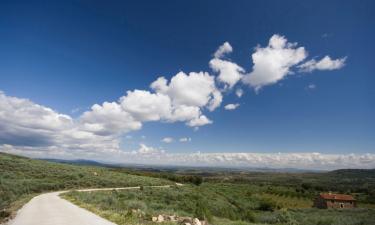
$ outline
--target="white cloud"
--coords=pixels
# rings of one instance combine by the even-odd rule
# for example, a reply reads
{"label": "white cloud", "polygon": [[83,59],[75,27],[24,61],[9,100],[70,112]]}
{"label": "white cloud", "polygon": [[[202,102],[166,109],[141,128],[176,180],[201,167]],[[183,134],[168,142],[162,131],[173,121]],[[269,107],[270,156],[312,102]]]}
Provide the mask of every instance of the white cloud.
{"label": "white cloud", "polygon": [[232,46],[227,42],[226,42],[220,46],[214,54],[214,57],[217,58],[222,58],[225,54],[230,53],[233,51]]}
{"label": "white cloud", "polygon": [[316,85],[314,84],[309,84],[306,88],[311,90],[316,89]]}
{"label": "white cloud", "polygon": [[214,90],[212,93],[212,97],[207,106],[207,107],[209,111],[213,111],[218,107],[220,106],[223,98],[221,92],[217,90]]}
{"label": "white cloud", "polygon": [[198,118],[196,118],[188,122],[187,125],[192,127],[196,127],[203,126],[208,124],[212,124],[212,121],[208,119],[205,115],[202,115]]}
{"label": "white cloud", "polygon": [[301,72],[311,72],[315,70],[333,70],[340,69],[345,65],[346,57],[341,58],[332,60],[328,55],[324,57],[321,60],[317,61],[314,59],[312,59],[306,62],[299,66]]}
{"label": "white cloud", "polygon": [[229,104],[225,105],[224,109],[225,108],[227,110],[234,110],[240,106],[241,105],[237,103],[235,104]]}
{"label": "white cloud", "polygon": [[151,82],[150,88],[151,88],[157,92],[160,93],[167,93],[168,89],[168,81],[167,79],[163,77],[158,77],[160,78],[156,78],[158,79],[152,83]]}
{"label": "white cloud", "polygon": [[121,105],[115,102],[105,102],[101,105],[96,104],[92,106],[90,111],[87,111],[83,113],[80,119],[80,123],[82,124],[82,129],[100,135],[112,135],[116,134],[130,132],[128,131],[138,130],[142,127],[142,123],[138,120],[134,119],[132,115],[124,110]]}
{"label": "white cloud", "polygon": [[222,59],[223,56],[227,53],[233,52],[232,48],[228,42],[226,42],[221,46],[220,46],[214,55],[215,59],[214,57],[209,63],[210,68],[215,72],[218,72],[219,74],[217,78],[218,80],[226,85],[230,88],[231,88],[242,78],[245,71],[244,69],[235,63],[231,62],[232,61]]}
{"label": "white cloud", "polygon": [[[124,124],[119,120],[117,125],[110,122],[101,123],[102,116],[109,118],[113,118],[117,116],[112,110],[109,114],[100,115],[100,110],[101,106],[93,106],[95,113],[99,112],[97,121],[93,124],[91,120],[95,115],[88,115],[86,118],[75,121],[68,116],[54,111],[49,108],[36,104],[29,100],[25,99],[7,96],[0,91],[0,145],[2,144],[19,149],[38,152],[54,152],[59,151],[64,154],[73,153],[77,155],[84,153],[88,153],[92,154],[101,152],[105,152],[109,153],[119,151],[119,142],[117,138],[118,132],[123,129],[139,129],[138,124],[131,124],[132,122]],[[103,107],[107,107],[111,103],[105,103]]]}
{"label": "white cloud", "polygon": [[168,144],[173,142],[174,140],[174,139],[170,137],[166,137],[164,138],[160,141]]}
{"label": "white cloud", "polygon": [[191,142],[191,138],[189,137],[183,137],[178,140],[181,142]]}
{"label": "white cloud", "polygon": [[259,46],[255,48],[255,51],[252,55],[253,65],[253,69],[250,73],[243,77],[243,82],[258,90],[264,86],[273,84],[284,78],[287,75],[292,73],[291,68],[301,62],[307,57],[307,53],[303,47],[297,47],[297,43],[292,43],[288,42],[286,38],[282,36],[276,34],[271,37],[269,41],[268,46],[264,47]]}
{"label": "white cloud", "polygon": [[151,86],[156,92],[168,95],[171,99],[174,105],[182,105],[202,107],[207,105],[214,96],[213,95],[217,90],[214,79],[214,77],[205,72],[201,72],[197,73],[193,72],[186,74],[184,72],[180,72],[171,78],[169,85],[165,82],[166,80],[162,78],[158,78]]}
{"label": "white cloud", "polygon": [[79,151],[69,152],[61,151],[61,148],[51,147],[42,147],[16,146],[5,144],[0,145],[0,151],[9,153],[25,155],[35,157],[77,158],[90,156],[93,159],[102,160],[113,160],[113,156],[117,159],[116,162],[129,163],[136,163],[160,165],[174,165],[197,166],[209,166],[235,168],[241,167],[254,168],[286,168],[309,169],[317,169],[328,170],[348,168],[357,168],[370,169],[375,168],[375,154],[368,153],[364,154],[327,154],[310,152],[302,153],[203,153],[199,152],[195,153],[169,153],[162,149],[156,148],[142,144],[137,150],[131,151],[114,151],[109,158],[107,154],[103,154],[94,151],[84,152]]}
{"label": "white cloud", "polygon": [[311,153],[202,153],[198,153],[188,154],[165,154],[158,163],[162,164],[166,164],[198,166],[215,166],[230,167],[275,168],[288,168],[311,169],[328,169],[326,170],[345,168],[375,168],[375,154],[333,154]]}
{"label": "white cloud", "polygon": [[140,121],[157,121],[170,116],[171,108],[171,102],[170,98],[166,95],[159,93],[150,93],[149,91],[139,90],[132,91],[128,91],[126,96],[121,97],[120,100],[121,105],[125,111],[131,114],[135,118]]}
{"label": "white cloud", "polygon": [[197,118],[201,115],[201,111],[199,107],[193,106],[180,105],[175,107],[174,107],[170,116],[168,119],[168,120],[172,122],[177,121],[187,121]]}
{"label": "white cloud", "polygon": [[228,85],[229,88],[231,88],[242,78],[245,71],[244,69],[235,63],[225,60],[214,58],[209,63],[210,66],[213,71],[219,73],[218,78],[219,81],[223,83]]}
{"label": "white cloud", "polygon": [[148,155],[153,155],[164,154],[165,152],[164,150],[148,146],[142,143],[141,142],[139,149],[136,151],[132,151],[133,154]]}
{"label": "white cloud", "polygon": [[244,92],[243,91],[241,88],[238,88],[235,92],[236,96],[239,98],[241,98],[242,97]]}

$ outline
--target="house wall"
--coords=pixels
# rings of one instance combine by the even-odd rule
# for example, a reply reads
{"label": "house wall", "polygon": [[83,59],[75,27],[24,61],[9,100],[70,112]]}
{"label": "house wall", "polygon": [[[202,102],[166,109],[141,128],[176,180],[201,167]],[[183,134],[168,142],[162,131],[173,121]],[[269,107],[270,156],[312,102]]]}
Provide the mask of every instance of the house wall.
{"label": "house wall", "polygon": [[318,197],[314,202],[314,207],[323,209],[330,208],[355,208],[356,206],[356,202],[354,201],[333,200],[328,200]]}
{"label": "house wall", "polygon": [[328,208],[327,207],[327,205],[324,199],[318,197],[318,198],[315,199],[314,203],[314,207],[324,209]]}
{"label": "house wall", "polygon": [[355,202],[353,201],[349,201],[335,200],[331,201],[333,200],[326,200],[327,202],[327,207],[330,208],[354,208],[355,206]]}

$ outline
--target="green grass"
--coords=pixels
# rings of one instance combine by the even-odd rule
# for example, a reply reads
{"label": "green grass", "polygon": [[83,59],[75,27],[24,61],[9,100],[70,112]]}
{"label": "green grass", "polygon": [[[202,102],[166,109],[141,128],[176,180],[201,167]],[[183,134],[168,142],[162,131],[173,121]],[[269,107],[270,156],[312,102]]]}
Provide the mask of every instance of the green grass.
{"label": "green grass", "polygon": [[114,171],[108,168],[85,166],[70,165],[50,162],[0,153],[0,222],[10,215],[15,210],[20,207],[15,207],[18,200],[26,198],[32,194],[56,190],[71,189],[94,187],[120,187],[144,185],[157,185],[170,184],[171,182],[162,179],[131,175],[121,172]]}

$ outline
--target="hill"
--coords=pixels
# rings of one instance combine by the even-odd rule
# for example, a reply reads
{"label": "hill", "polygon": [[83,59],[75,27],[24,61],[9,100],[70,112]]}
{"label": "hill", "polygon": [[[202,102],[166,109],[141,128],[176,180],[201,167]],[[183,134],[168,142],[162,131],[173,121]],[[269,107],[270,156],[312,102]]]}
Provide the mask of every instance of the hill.
{"label": "hill", "polygon": [[57,190],[94,187],[120,187],[144,185],[158,185],[170,183],[170,182],[162,179],[132,175],[119,171],[114,171],[109,168],[90,166],[83,166],[64,164],[39,160],[2,153],[0,153],[0,221],[9,216],[11,212],[16,208],[14,205],[18,201],[28,197],[36,193]]}

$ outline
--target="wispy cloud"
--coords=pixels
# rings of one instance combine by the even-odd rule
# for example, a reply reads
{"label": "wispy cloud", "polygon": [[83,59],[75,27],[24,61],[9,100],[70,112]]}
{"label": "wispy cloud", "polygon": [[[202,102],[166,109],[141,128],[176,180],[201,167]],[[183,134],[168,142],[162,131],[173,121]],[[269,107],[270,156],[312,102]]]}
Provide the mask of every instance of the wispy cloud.
{"label": "wispy cloud", "polygon": [[225,110],[235,110],[236,109],[241,105],[237,103],[235,104],[229,104],[225,105],[224,109],[225,107]]}
{"label": "wispy cloud", "polygon": [[299,66],[301,72],[311,72],[315,70],[335,70],[340,69],[345,66],[345,62],[347,58],[345,57],[337,59],[331,59],[330,56],[326,56],[321,59],[322,60],[317,61],[314,59],[308,61]]}
{"label": "wispy cloud", "polygon": [[181,142],[191,142],[192,139],[189,137],[183,137],[178,140]]}
{"label": "wispy cloud", "polygon": [[160,141],[168,144],[173,142],[174,140],[174,139],[170,137],[166,137],[164,138]]}

